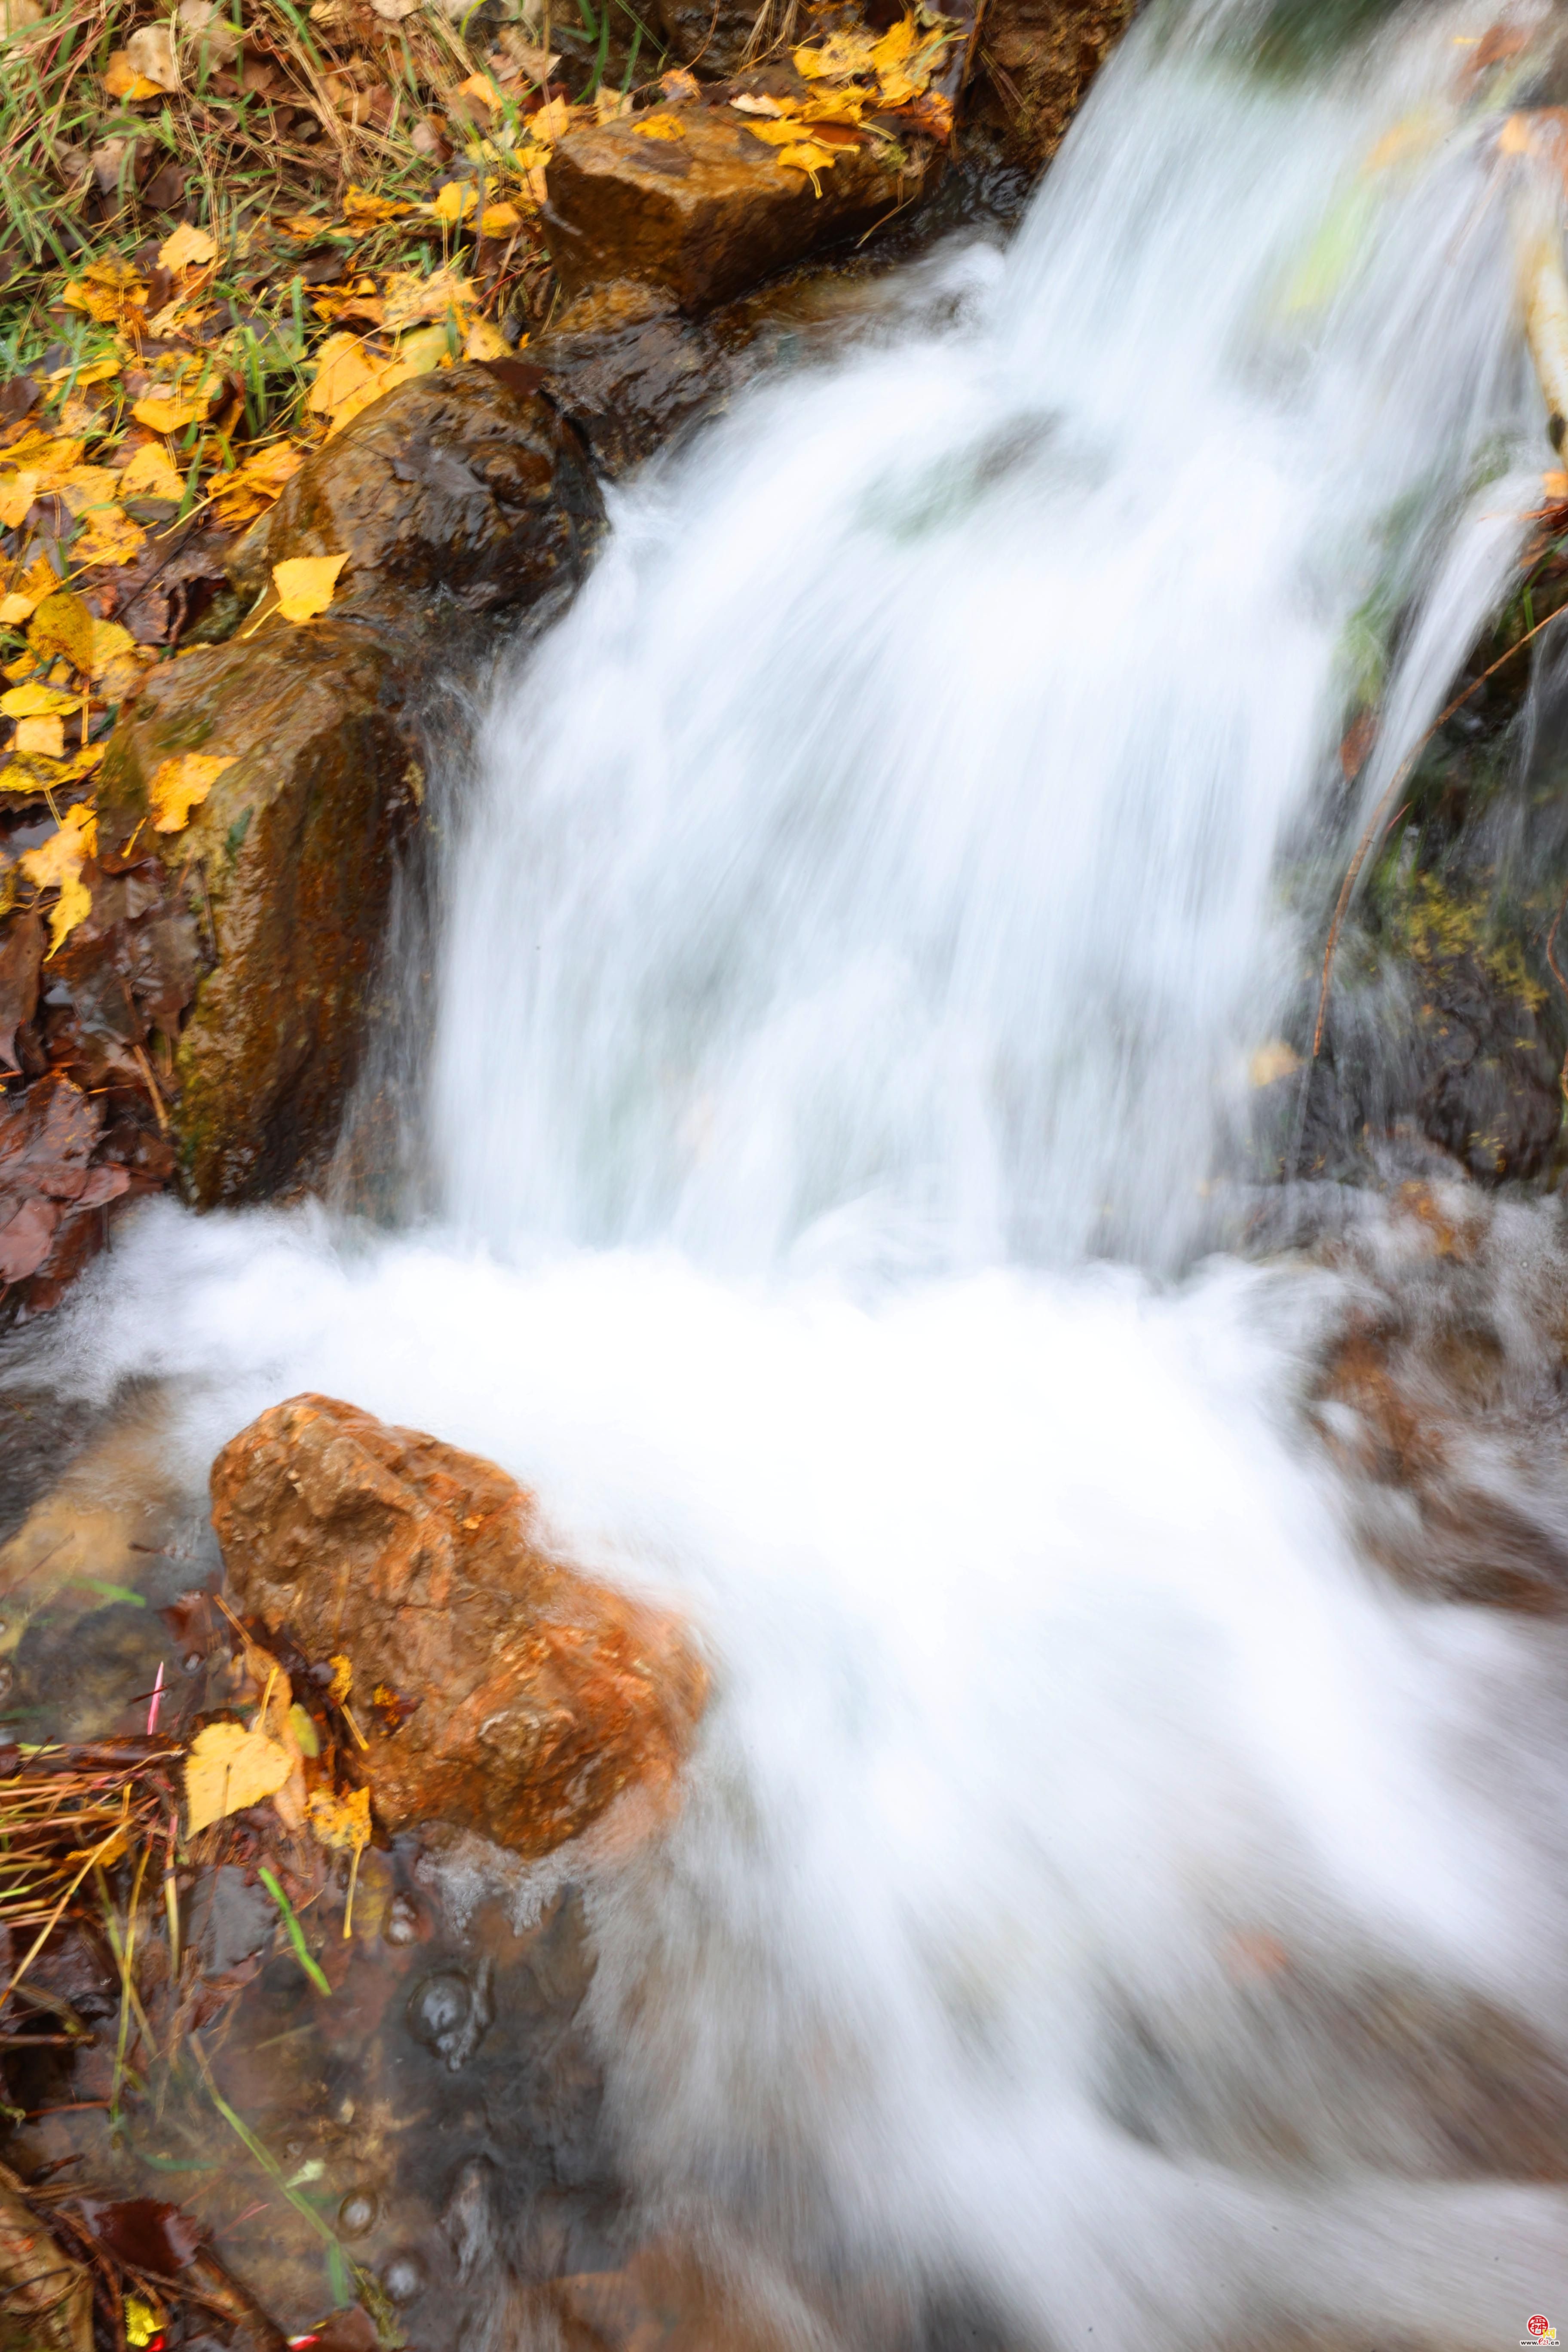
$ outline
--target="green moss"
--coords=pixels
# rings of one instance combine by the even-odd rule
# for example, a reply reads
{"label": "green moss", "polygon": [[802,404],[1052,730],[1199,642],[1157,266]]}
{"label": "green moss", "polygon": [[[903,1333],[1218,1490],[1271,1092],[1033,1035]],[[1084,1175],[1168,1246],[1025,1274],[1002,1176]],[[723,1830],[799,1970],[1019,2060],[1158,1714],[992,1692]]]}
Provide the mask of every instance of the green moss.
{"label": "green moss", "polygon": [[1519,940],[1497,934],[1495,909],[1484,894],[1465,895],[1447,889],[1434,874],[1418,873],[1407,877],[1384,908],[1384,939],[1397,953],[1428,968],[1467,956],[1498,989],[1535,1013],[1544,1006],[1548,992],[1532,972]]}

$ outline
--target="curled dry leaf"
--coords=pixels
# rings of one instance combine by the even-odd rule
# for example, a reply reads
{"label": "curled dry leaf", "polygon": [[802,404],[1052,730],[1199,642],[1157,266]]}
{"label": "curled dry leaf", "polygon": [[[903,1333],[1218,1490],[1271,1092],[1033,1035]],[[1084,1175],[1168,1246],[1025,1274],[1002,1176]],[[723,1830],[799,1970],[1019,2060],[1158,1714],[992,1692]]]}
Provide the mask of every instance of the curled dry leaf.
{"label": "curled dry leaf", "polygon": [[148,793],[157,832],[180,832],[187,824],[192,809],[205,800],[218,777],[236,763],[236,755],[219,756],[188,753],[162,761],[153,775]]}
{"label": "curled dry leaf", "polygon": [[339,572],[348,559],[346,552],[322,557],[303,557],[284,560],[272,567],[272,577],[279,600],[279,608],[284,618],[297,625],[310,620],[325,611],[331,603]]}
{"label": "curled dry leaf", "polygon": [[289,1748],[259,1731],[248,1731],[235,1723],[216,1723],[205,1726],[197,1735],[185,1760],[185,1789],[190,1835],[229,1814],[276,1795],[289,1780],[296,1762]]}

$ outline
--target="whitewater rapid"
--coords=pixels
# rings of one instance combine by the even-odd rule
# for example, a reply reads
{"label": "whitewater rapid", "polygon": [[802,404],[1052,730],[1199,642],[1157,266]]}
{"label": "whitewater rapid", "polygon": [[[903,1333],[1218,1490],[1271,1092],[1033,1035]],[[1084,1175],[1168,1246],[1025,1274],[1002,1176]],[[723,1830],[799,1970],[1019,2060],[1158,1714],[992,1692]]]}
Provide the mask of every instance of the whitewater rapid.
{"label": "whitewater rapid", "polygon": [[[1568,2282],[1568,2204],[1522,2179],[1464,2178],[1432,2116],[1430,2053],[1481,2005],[1559,2049],[1568,2035],[1563,1643],[1553,1628],[1400,1594],[1354,1555],[1294,1401],[1340,1293],[1324,1274],[1194,1261],[1247,1101],[1249,1057],[1279,1034],[1361,816],[1433,717],[1509,574],[1539,483],[1543,421],[1519,333],[1495,128],[1454,96],[1455,48],[1486,11],[1422,9],[1340,76],[1286,90],[1152,20],[1117,59],[1005,255],[969,244],[924,264],[903,320],[826,370],[764,383],[689,448],[616,496],[613,534],[577,606],[496,694],[474,776],[447,779],[436,1046],[423,1129],[437,1206],[400,1233],[299,1214],[142,1213],[30,1359],[75,1389],[164,1381],[194,1488],[218,1444],[280,1395],[314,1387],[495,1456],[529,1483],[575,1557],[679,1602],[711,1655],[716,1693],[682,1819],[668,1843],[589,1892],[600,1958],[590,2001],[623,2168],[654,2210],[731,2232],[802,2285],[827,2341],[858,2342],[846,2280],[978,2278],[1021,2346],[1257,2344],[1319,2327],[1343,2343],[1512,2344]],[[1336,753],[1355,702],[1358,614],[1408,604],[1372,771],[1347,793]],[[1405,2017],[1379,2075],[1343,2028],[1372,2001]]]}

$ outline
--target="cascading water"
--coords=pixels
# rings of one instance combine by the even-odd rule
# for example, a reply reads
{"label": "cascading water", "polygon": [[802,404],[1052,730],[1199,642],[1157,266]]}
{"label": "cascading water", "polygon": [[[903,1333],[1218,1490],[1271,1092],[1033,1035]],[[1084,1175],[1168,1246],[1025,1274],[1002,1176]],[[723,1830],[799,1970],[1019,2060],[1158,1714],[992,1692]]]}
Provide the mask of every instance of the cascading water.
{"label": "cascading water", "polygon": [[[104,1389],[133,1369],[179,1382],[192,1470],[261,1405],[311,1386],[489,1452],[532,1484],[575,1554],[679,1597],[711,1649],[717,1692],[679,1827],[591,1896],[601,1959],[591,1999],[622,2163],[647,2200],[783,2267],[811,2304],[799,2341],[878,2344],[869,2281],[978,2280],[1020,2345],[1254,2343],[1318,2328],[1335,2343],[1510,2344],[1568,2282],[1568,2200],[1458,2156],[1437,2077],[1468,2018],[1500,2019],[1546,2053],[1568,2041],[1561,1639],[1535,1623],[1413,1601],[1359,1564],[1288,1406],[1325,1308],[1324,1278],[1215,1262],[1182,1287],[1246,1099],[1247,1063],[1299,994],[1344,846],[1430,720],[1505,581],[1538,487],[1543,422],[1520,336],[1496,121],[1465,107],[1457,67],[1486,22],[1463,7],[1416,11],[1334,80],[1271,88],[1230,62],[1232,11],[1144,23],[1108,77],[1005,257],[973,248],[932,265],[959,315],[758,390],[680,459],[618,497],[613,537],[581,602],[497,699],[449,864],[430,1133],[442,1222],[367,1243],[306,1219],[145,1216],[49,1342],[60,1373]],[[1378,752],[1348,812],[1338,770],[1359,614],[1412,604]]]}

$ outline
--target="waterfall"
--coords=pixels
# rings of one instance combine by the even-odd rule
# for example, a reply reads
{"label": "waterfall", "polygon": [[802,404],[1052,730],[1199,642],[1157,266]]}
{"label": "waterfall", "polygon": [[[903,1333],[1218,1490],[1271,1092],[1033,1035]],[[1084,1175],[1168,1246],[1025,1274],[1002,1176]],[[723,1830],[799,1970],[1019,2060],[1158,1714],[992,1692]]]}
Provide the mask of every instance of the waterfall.
{"label": "waterfall", "polygon": [[[1470,2163],[1456,2080],[1510,2034],[1548,2053],[1568,2035],[1561,1636],[1538,1623],[1412,1599],[1358,1559],[1293,1401],[1338,1292],[1322,1271],[1196,1259],[1247,1110],[1249,1062],[1301,1001],[1348,851],[1500,595],[1539,488],[1543,423],[1519,329],[1495,122],[1467,104],[1458,66],[1487,12],[1421,7],[1310,81],[1255,77],[1226,8],[1142,18],[1004,254],[963,241],[923,264],[899,316],[828,366],[777,375],[614,499],[613,533],[577,605],[499,691],[449,827],[429,1130],[441,1201],[431,1223],[371,1238],[310,1214],[144,1215],[50,1340],[58,1376],[102,1391],[134,1370],[174,1384],[192,1475],[255,1410],[310,1386],[490,1453],[531,1483],[575,1553],[686,1608],[714,1661],[715,1697],[678,1829],[588,1897],[601,1958],[590,2000],[621,2168],[649,2205],[782,2267],[844,2345],[874,2345],[874,2282],[977,2282],[1018,2346],[1509,2345],[1563,2294],[1568,2206],[1521,2165]],[[1381,745],[1353,789],[1338,759],[1369,665],[1386,674]]]}

